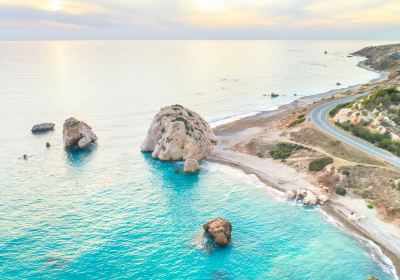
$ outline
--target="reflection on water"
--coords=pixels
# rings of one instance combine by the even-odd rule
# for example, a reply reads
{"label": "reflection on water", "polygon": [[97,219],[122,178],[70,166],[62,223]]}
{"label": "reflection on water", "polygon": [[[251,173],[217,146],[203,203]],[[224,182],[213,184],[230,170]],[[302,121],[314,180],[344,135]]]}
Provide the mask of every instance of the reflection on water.
{"label": "reflection on water", "polygon": [[97,149],[97,145],[93,143],[89,149],[80,150],[82,149],[69,149],[65,150],[67,163],[68,162],[71,166],[78,167],[84,165],[94,157]]}
{"label": "reflection on water", "polygon": [[163,187],[168,188],[172,190],[177,193],[187,191],[185,190],[193,188],[198,185],[200,178],[200,172],[192,173],[183,173],[183,161],[163,161],[156,159],[152,158],[151,153],[142,153],[143,157],[148,165],[149,171],[153,174],[158,177],[157,179],[161,182]]}

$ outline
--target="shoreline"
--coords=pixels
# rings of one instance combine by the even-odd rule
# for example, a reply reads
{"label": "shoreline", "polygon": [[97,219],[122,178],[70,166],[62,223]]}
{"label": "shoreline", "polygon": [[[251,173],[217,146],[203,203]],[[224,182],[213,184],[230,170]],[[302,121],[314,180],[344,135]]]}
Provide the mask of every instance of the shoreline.
{"label": "shoreline", "polygon": [[[374,260],[387,269],[392,273],[396,280],[399,280],[397,273],[400,268],[400,260],[397,255],[381,244],[381,242],[369,234],[367,230],[349,221],[345,212],[345,206],[339,204],[333,200],[330,200],[330,202],[322,206],[315,206],[322,212],[325,217],[326,221],[345,233],[358,242],[371,254],[375,256]],[[247,175],[254,175],[263,185],[265,189],[270,188],[282,194],[283,195],[287,190],[272,182],[258,170],[254,169],[247,165],[232,161],[228,159],[216,156],[212,156],[208,161],[214,163],[221,164],[241,171]],[[278,199],[274,195],[268,194],[272,199]],[[365,241],[372,242],[372,246],[365,244]],[[329,221],[330,217],[334,221],[333,223]]]}
{"label": "shoreline", "polygon": [[[352,90],[360,90],[364,85],[372,86],[379,83],[389,81],[389,72],[378,71],[366,66],[365,60],[357,64],[357,66],[379,74],[380,76],[369,81],[344,88],[334,89],[323,93],[307,96],[302,96],[282,105],[273,107],[259,112],[248,113],[243,117],[230,120],[232,117],[225,118],[226,122],[222,122],[215,126],[211,123],[216,135],[224,142],[208,159],[212,162],[227,165],[231,167],[241,169],[244,173],[255,175],[266,187],[270,187],[282,192],[292,189],[300,184],[298,182],[293,187],[290,183],[280,184],[281,177],[278,180],[266,172],[262,172],[257,166],[254,159],[246,159],[243,157],[255,157],[250,155],[231,150],[234,145],[260,132],[265,128],[262,125],[262,119],[275,118],[288,112],[312,106],[314,103],[323,102],[324,99],[333,97]],[[349,221],[347,214],[353,211],[349,206],[342,203],[335,198],[331,198],[329,202],[320,208],[328,218],[331,218],[343,226],[338,228],[342,230],[361,243],[377,257],[377,261],[386,267],[390,267],[391,273],[398,279],[398,272],[400,272],[400,248],[395,249],[381,236],[371,233],[372,229],[368,226],[362,226],[359,222],[355,223]],[[375,249],[365,245],[363,241],[373,242]],[[224,133],[226,127],[234,132]],[[271,163],[282,168],[283,164],[277,163]],[[304,179],[304,174],[297,174],[297,176]],[[285,169],[294,169],[285,165]],[[372,226],[377,226],[373,222]]]}

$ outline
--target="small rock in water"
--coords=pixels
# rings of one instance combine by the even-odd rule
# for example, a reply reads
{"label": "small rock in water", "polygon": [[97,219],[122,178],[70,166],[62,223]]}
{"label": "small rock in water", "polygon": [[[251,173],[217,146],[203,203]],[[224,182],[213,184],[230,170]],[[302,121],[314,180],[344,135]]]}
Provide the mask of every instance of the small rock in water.
{"label": "small rock in water", "polygon": [[64,144],[67,149],[74,148],[86,149],[89,148],[91,143],[95,143],[97,141],[97,137],[90,126],[85,123],[74,118],[70,118],[65,121],[63,128],[63,138]]}
{"label": "small rock in water", "polygon": [[41,133],[53,130],[55,125],[54,123],[40,123],[42,124],[37,124],[32,127],[31,132],[34,133]]}
{"label": "small rock in water", "polygon": [[339,86],[342,84],[339,82],[337,82],[336,85]]}
{"label": "small rock in water", "polygon": [[25,153],[22,158],[25,160],[29,159],[28,158],[28,157]]}
{"label": "small rock in water", "polygon": [[203,225],[204,230],[208,233],[213,240],[215,244],[219,245],[220,246],[227,246],[231,239],[232,226],[230,222],[222,218],[216,218],[208,222]]}
{"label": "small rock in water", "polygon": [[80,149],[87,149],[89,148],[92,141],[91,138],[87,137],[84,137],[79,140],[78,145]]}
{"label": "small rock in water", "polygon": [[174,173],[179,174],[181,173],[181,169],[177,168],[174,170]]}
{"label": "small rock in water", "polygon": [[271,97],[274,98],[279,96],[279,94],[273,93],[271,93]]}
{"label": "small rock in water", "polygon": [[46,142],[46,148],[50,148],[50,146],[51,146],[49,142]]}
{"label": "small rock in water", "polygon": [[329,52],[325,51],[324,50],[324,54],[327,54]]}
{"label": "small rock in water", "polygon": [[184,172],[189,173],[193,173],[198,171],[200,167],[198,161],[196,159],[192,158],[189,158],[185,160],[184,167]]}

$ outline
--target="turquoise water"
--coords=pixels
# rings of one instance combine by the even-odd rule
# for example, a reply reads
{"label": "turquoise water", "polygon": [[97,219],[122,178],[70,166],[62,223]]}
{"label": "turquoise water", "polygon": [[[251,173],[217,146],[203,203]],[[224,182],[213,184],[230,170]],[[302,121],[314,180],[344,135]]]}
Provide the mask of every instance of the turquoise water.
{"label": "turquoise water", "polygon": [[[145,135],[151,118],[161,105],[179,102],[194,109],[211,121],[241,112],[270,107],[290,100],[289,92],[296,88],[303,95],[317,93],[315,89],[328,91],[339,78],[346,86],[375,78],[376,74],[355,67],[357,59],[345,55],[371,42],[278,42],[141,42],[17,42],[0,43],[0,97],[0,115],[2,119],[0,135],[0,279],[292,279],[365,279],[369,275],[375,275],[382,279],[393,279],[387,267],[374,260],[371,250],[328,222],[319,211],[285,203],[271,196],[259,182],[236,170],[215,164],[203,163],[201,173],[196,175],[175,174],[175,169],[181,168],[180,163],[161,163],[139,152],[139,146]],[[67,153],[62,146],[62,121],[71,115],[89,122],[100,139],[96,149],[85,152]],[[229,219],[233,225],[232,245],[224,249],[216,248],[210,252],[204,242],[202,224],[218,215]],[[31,135],[29,130],[35,122],[55,121],[56,131],[41,135]],[[287,93],[274,100],[261,96],[267,90]],[[295,61],[285,61],[291,52],[296,49]],[[320,49],[328,49],[331,57],[320,56]],[[296,68],[283,71],[286,62]],[[18,158],[25,153],[29,155],[27,162]],[[324,60],[327,67],[312,66]],[[229,89],[221,89],[228,81],[223,79],[230,79]],[[48,140],[52,145],[49,150],[44,147]],[[320,78],[311,81],[312,75]],[[310,86],[303,80],[309,78]]]}

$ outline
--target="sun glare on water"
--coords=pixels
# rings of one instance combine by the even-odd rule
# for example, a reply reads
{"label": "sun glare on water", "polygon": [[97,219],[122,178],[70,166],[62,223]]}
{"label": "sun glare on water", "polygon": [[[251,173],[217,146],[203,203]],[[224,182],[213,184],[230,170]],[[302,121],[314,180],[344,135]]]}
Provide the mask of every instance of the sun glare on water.
{"label": "sun glare on water", "polygon": [[58,0],[52,0],[50,1],[48,6],[51,11],[58,11],[62,10],[63,6],[63,5],[62,1]]}

